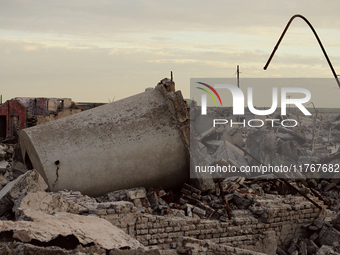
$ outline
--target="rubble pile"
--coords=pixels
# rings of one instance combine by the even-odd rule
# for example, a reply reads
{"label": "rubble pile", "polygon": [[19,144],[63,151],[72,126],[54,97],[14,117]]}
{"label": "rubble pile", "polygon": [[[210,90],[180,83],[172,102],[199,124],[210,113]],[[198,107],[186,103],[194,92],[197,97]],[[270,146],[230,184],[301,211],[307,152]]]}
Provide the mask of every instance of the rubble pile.
{"label": "rubble pile", "polygon": [[18,145],[16,145],[1,143],[0,146],[0,189],[2,189],[6,184],[14,179],[19,176],[22,173],[19,168],[19,170],[14,168],[14,170],[12,167],[13,163],[13,159],[17,151]]}
{"label": "rubble pile", "polygon": [[308,234],[307,238],[293,238],[286,253],[282,251],[280,254],[293,254],[298,252],[306,254],[316,254],[320,255],[327,254],[340,254],[340,242],[339,244],[340,236],[340,211],[334,217],[318,218],[314,219],[314,223],[308,226]]}
{"label": "rubble pile", "polygon": [[[58,252],[65,254],[91,253],[98,254],[123,254],[125,248],[136,254],[186,254],[190,253],[235,254],[331,254],[336,254],[339,250],[340,224],[339,215],[334,216],[339,207],[340,179],[334,178],[325,179],[319,178],[282,179],[272,174],[257,176],[233,176],[225,178],[205,178],[199,182],[185,183],[180,190],[165,190],[160,187],[147,189],[142,187],[113,191],[98,197],[89,197],[78,191],[62,190],[55,192],[47,192],[48,187],[36,170],[30,170],[14,179],[11,164],[7,165],[3,175],[6,180],[0,194],[1,224],[1,249],[11,254],[35,251],[38,254],[52,254]],[[286,144],[273,132],[263,129],[244,135],[242,129],[228,131],[228,136],[238,133],[247,138],[240,146],[227,140],[209,140],[211,136],[218,135],[210,130],[198,137],[200,153],[206,153],[209,161],[224,165],[252,165],[258,163],[243,151],[256,155],[256,159],[268,162],[305,159],[309,148],[295,144],[287,147],[296,150],[289,156],[282,155],[283,149],[279,145]],[[337,162],[337,153],[323,152],[322,157],[316,153],[312,157],[317,161],[328,159]],[[13,161],[13,150],[6,149],[5,159]]]}
{"label": "rubble pile", "polygon": [[[173,142],[174,136],[179,149],[169,150],[166,141],[162,146],[161,162],[152,155],[160,151],[152,142],[144,154],[140,147],[138,154],[128,159],[124,156],[131,154],[121,152],[121,157],[114,158],[115,167],[123,165],[136,180],[131,188],[126,180],[130,177],[122,170],[118,175],[111,173],[111,160],[103,160],[106,167],[94,168],[84,174],[81,164],[77,165],[79,172],[71,177],[85,186],[77,186],[69,176],[72,169],[61,159],[55,160],[53,153],[40,152],[52,158],[43,162],[50,172],[34,170],[31,164],[28,171],[22,162],[30,163],[27,157],[21,158],[19,145],[0,144],[0,254],[7,254],[173,254],[277,254],[281,255],[290,254],[340,254],[340,175],[334,167],[332,171],[306,171],[306,167],[329,164],[335,165],[340,163],[340,116],[332,116],[315,112],[311,118],[290,114],[289,118],[298,120],[298,125],[288,128],[273,122],[266,122],[265,126],[258,128],[239,126],[220,125],[216,128],[196,128],[194,120],[189,128],[189,117],[180,93],[175,92],[173,80],[163,79],[156,90],[149,89],[147,94],[139,95],[150,101],[157,95],[160,107],[156,109],[156,104],[145,103],[145,110],[152,108],[162,116],[164,110],[173,112],[167,118],[173,129],[166,124],[154,125],[150,134],[148,126],[151,122],[143,114],[140,118],[146,123],[144,131],[149,139],[157,133]],[[240,171],[244,166],[252,170],[266,165],[277,166],[302,166],[295,171],[281,172]],[[196,166],[217,166],[235,169],[233,173],[226,176],[221,173],[209,173],[205,168]],[[43,146],[49,130],[41,126],[35,128],[36,136]],[[222,119],[231,116],[230,109],[217,109],[208,113]],[[105,136],[113,134],[111,123],[109,131],[99,138],[112,150],[112,143]],[[154,181],[146,180],[150,175],[150,158],[160,166],[153,168]],[[95,167],[97,162],[89,160],[86,155],[101,155],[92,147],[90,152],[83,157]],[[131,164],[133,158],[143,158],[144,168]],[[286,120],[286,125],[294,125],[285,116],[266,116],[271,119]],[[160,169],[167,167],[170,162],[173,166],[169,175],[165,170],[160,177]],[[119,147],[126,143],[124,132],[119,131],[120,138]],[[191,121],[199,111],[197,106],[190,111]],[[73,189],[57,188],[64,182]],[[106,185],[95,190],[95,181]],[[140,137],[136,135],[134,142],[140,144]],[[162,182],[171,181],[172,185],[163,186]],[[190,160],[186,150],[190,142]],[[118,150],[114,149],[106,155],[116,154]],[[106,172],[100,178],[97,171]],[[76,141],[81,140],[89,145],[86,139],[81,138]],[[109,105],[97,111],[115,106]],[[183,165],[189,172],[183,173]],[[172,173],[181,173],[180,181],[177,175]],[[59,123],[69,124],[66,119]],[[133,146],[127,145],[128,153]],[[107,120],[106,112],[101,116]],[[31,150],[35,147],[25,145]],[[190,170],[191,179],[187,178]],[[88,145],[84,151],[89,152]],[[88,111],[86,116],[94,112]],[[103,126],[100,121],[96,125]]]}

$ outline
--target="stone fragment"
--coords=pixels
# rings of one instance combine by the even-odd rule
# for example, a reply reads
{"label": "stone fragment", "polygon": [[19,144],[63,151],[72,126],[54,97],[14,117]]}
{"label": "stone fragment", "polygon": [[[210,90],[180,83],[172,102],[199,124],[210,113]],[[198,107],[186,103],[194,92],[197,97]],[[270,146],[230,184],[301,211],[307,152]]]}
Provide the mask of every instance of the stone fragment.
{"label": "stone fragment", "polygon": [[338,253],[333,250],[331,246],[323,245],[322,245],[320,249],[317,251],[316,255],[339,255],[339,253]]}
{"label": "stone fragment", "polygon": [[248,164],[244,157],[244,153],[234,145],[227,141],[224,141],[222,145],[219,148],[214,155],[215,158],[219,160],[224,160],[230,164],[239,168],[242,166],[248,166]]}
{"label": "stone fragment", "polygon": [[50,214],[57,212],[66,212],[79,214],[80,210],[78,205],[72,202],[67,201],[61,194],[55,193],[50,194],[43,191],[38,191],[36,192],[28,192],[27,194],[16,207],[22,209],[29,209],[44,212]]}
{"label": "stone fragment", "polygon": [[192,192],[192,193],[196,193],[197,195],[201,195],[201,190],[198,189],[194,187],[193,186],[186,183],[183,185],[183,188],[188,190]]}
{"label": "stone fragment", "polygon": [[47,184],[45,183],[43,179],[36,170],[31,170],[21,175],[16,179],[6,185],[0,192],[0,216],[4,215],[5,212],[12,209],[13,204],[18,203],[25,196],[27,192],[43,191],[48,188]]}
{"label": "stone fragment", "polygon": [[[101,248],[97,245],[93,245],[85,247],[79,244],[78,247],[70,241],[72,240],[68,240],[68,244],[63,245],[67,247],[65,248],[54,246],[46,246],[48,247],[33,245],[33,244],[17,242],[18,241],[10,242],[0,242],[0,254],[12,255],[23,254],[46,255],[71,255],[86,254],[107,255],[106,250]],[[76,246],[74,249],[70,249],[74,247],[72,246]]]}
{"label": "stone fragment", "polygon": [[332,220],[332,223],[334,227],[338,230],[340,230],[340,212],[338,212],[334,217]]}
{"label": "stone fragment", "polygon": [[297,250],[298,238],[294,237],[291,241],[290,245],[287,251],[288,251],[289,254],[293,254],[293,252],[295,252]]}
{"label": "stone fragment", "polygon": [[191,192],[188,190],[184,188],[182,188],[181,191],[181,193],[186,195],[191,196]]}
{"label": "stone fragment", "polygon": [[30,242],[33,240],[37,240],[41,242],[48,242],[60,236],[64,237],[73,236],[83,245],[96,244],[100,247],[107,250],[118,249],[124,247],[132,249],[136,249],[144,246],[107,221],[98,217],[75,215],[77,214],[63,213],[57,213],[53,215],[49,215],[45,213],[28,209],[24,209],[23,214],[31,221],[18,221],[14,222],[8,221],[0,221],[0,227],[2,232],[6,231],[10,231],[14,234],[12,237],[24,242]]}
{"label": "stone fragment", "polygon": [[320,230],[319,229],[317,226],[311,225],[307,227],[309,228],[307,229],[314,231]]}
{"label": "stone fragment", "polygon": [[293,130],[292,130],[288,128],[280,127],[279,130],[282,134],[283,133],[289,134],[294,137],[294,141],[298,142],[300,145],[304,145],[307,141],[305,137],[299,134]]}
{"label": "stone fragment", "polygon": [[127,196],[130,200],[145,198],[146,196],[146,191],[144,187],[140,187],[138,188],[134,188],[126,190]]}
{"label": "stone fragment", "polygon": [[300,155],[299,156],[298,144],[294,141],[287,141],[279,145],[277,152],[281,154],[296,161],[297,161]]}
{"label": "stone fragment", "polygon": [[312,241],[314,241],[318,238],[318,234],[317,233],[313,233],[310,237],[309,239]]}
{"label": "stone fragment", "polygon": [[326,187],[324,189],[325,192],[329,191],[337,186],[336,183],[330,182],[332,183],[328,183]]}
{"label": "stone fragment", "polygon": [[336,242],[340,242],[340,231],[336,229],[333,227],[331,227],[324,225],[321,230],[319,234],[319,243],[322,245],[327,245],[331,246]]}
{"label": "stone fragment", "polygon": [[151,190],[148,194],[147,192],[147,198],[152,208],[154,206],[158,207],[159,204],[158,199],[158,195],[157,197],[156,192],[152,191]]}
{"label": "stone fragment", "polygon": [[235,190],[233,194],[234,194],[233,199],[233,200],[239,209],[246,209],[252,204],[252,200],[249,199],[249,197],[247,197],[247,193],[245,193],[240,190]]}
{"label": "stone fragment", "polygon": [[200,216],[200,217],[204,217],[206,215],[206,211],[198,207],[194,207],[192,211],[194,213]]}
{"label": "stone fragment", "polygon": [[250,187],[254,192],[256,195],[263,195],[264,193],[264,192],[261,186],[256,183],[252,184],[251,183]]}
{"label": "stone fragment", "polygon": [[[258,130],[248,134],[246,145],[247,150],[253,157],[257,158],[260,162],[264,162],[266,158],[267,157],[276,152],[277,145],[275,133],[272,131],[262,130]],[[248,157],[248,161],[249,165],[257,165],[259,164],[255,160],[250,157]]]}
{"label": "stone fragment", "polygon": [[309,254],[315,254],[319,249],[319,247],[313,242],[315,241],[309,240],[308,239],[307,246],[307,250]]}
{"label": "stone fragment", "polygon": [[318,218],[314,220],[314,225],[319,229],[321,229],[322,228],[324,224],[324,220],[320,219],[322,218]]}
{"label": "stone fragment", "polygon": [[299,246],[299,254],[303,255],[307,255],[307,245],[304,241],[300,241]]}
{"label": "stone fragment", "polygon": [[192,211],[194,207],[195,206],[193,206],[189,204],[185,204],[186,208],[186,212],[187,216],[192,217],[193,216]]}
{"label": "stone fragment", "polygon": [[192,126],[190,124],[190,172],[191,184],[203,192],[213,191],[215,188],[215,184],[210,174],[209,173],[201,172],[197,172],[195,168],[195,166],[207,166],[214,161],[209,162],[211,161],[208,159],[208,154],[203,154],[200,149],[197,139],[196,134]]}
{"label": "stone fragment", "polygon": [[154,193],[158,196],[156,197],[161,197],[166,195],[166,193],[163,188],[159,187],[160,188],[154,188],[150,189],[150,193],[151,191],[156,192]]}
{"label": "stone fragment", "polygon": [[234,128],[227,132],[223,132],[220,139],[222,140],[226,140],[232,144],[237,145],[241,147],[242,147],[243,143],[244,143],[243,139],[242,134],[239,129],[235,128]]}
{"label": "stone fragment", "polygon": [[286,252],[279,247],[278,247],[276,251],[277,254],[280,255],[288,255]]}

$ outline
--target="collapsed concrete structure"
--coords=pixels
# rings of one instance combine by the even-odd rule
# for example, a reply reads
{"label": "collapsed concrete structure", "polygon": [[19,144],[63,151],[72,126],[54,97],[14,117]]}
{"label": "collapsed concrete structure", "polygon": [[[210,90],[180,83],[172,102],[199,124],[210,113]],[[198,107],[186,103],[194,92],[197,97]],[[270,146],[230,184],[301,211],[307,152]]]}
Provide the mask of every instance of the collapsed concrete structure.
{"label": "collapsed concrete structure", "polygon": [[[201,165],[215,163],[222,165],[255,166],[261,162],[274,164],[303,163],[340,164],[340,152],[331,148],[340,142],[340,116],[326,116],[327,123],[319,120],[326,117],[315,114],[309,118],[301,118],[299,127],[292,129],[265,127],[255,129],[246,127],[223,127],[205,130],[197,136],[192,125],[189,131],[187,110],[180,93],[174,91],[172,80],[164,79],[153,89],[122,102],[114,104],[124,111],[125,117],[114,111],[113,105],[108,105],[102,114],[99,107],[78,119],[82,124],[73,121],[77,115],[58,121],[55,127],[50,123],[32,128],[32,136],[22,131],[24,141],[32,144],[24,145],[25,161],[30,166],[31,149],[37,149],[36,156],[41,164],[48,162],[42,170],[51,166],[52,182],[47,184],[36,170],[31,170],[21,175],[13,166],[16,145],[0,145],[0,155],[3,160],[0,166],[0,253],[7,254],[139,254],[160,254],[164,255],[185,254],[237,254],[244,255],[277,254],[281,255],[294,254],[340,254],[340,192],[340,176],[335,172],[327,179],[317,175],[307,176],[295,175],[279,179],[276,175],[256,176],[231,176],[223,178],[215,178],[201,173],[201,178],[188,180],[185,175],[175,180],[162,178],[164,170],[176,171],[176,163],[183,163],[183,173],[189,174],[187,147],[190,139],[190,163]],[[86,188],[90,186],[87,174],[80,171],[82,166],[84,171],[90,171],[95,182],[98,174],[106,182],[114,184],[106,187],[111,192],[91,192],[91,197],[79,191],[79,185]],[[55,180],[62,180],[71,188],[50,192]],[[144,168],[149,159],[148,165],[141,178],[132,175],[137,163]],[[102,168],[111,164],[123,171],[125,175],[110,176],[115,174],[112,168]],[[70,168],[64,167],[65,159],[78,169],[76,173]],[[124,189],[118,182],[123,180],[132,182]],[[157,116],[158,122],[151,123],[152,118],[147,113]],[[127,145],[136,145],[134,155],[127,155],[133,150]],[[159,121],[173,129],[158,127]],[[72,176],[73,184],[64,181],[68,176]],[[150,161],[150,153],[160,159]],[[167,156],[176,161],[170,166]],[[177,148],[175,152],[165,146]],[[170,190],[178,185],[181,189]],[[132,112],[137,113],[132,121]],[[72,140],[71,134],[75,134],[76,139]],[[220,110],[217,115],[225,113]]]}
{"label": "collapsed concrete structure", "polygon": [[113,190],[142,186],[149,188],[161,185],[165,188],[178,188],[189,178],[188,167],[189,158],[188,151],[188,118],[187,109],[180,91],[175,92],[174,83],[170,80],[164,79],[156,87],[143,93],[52,122],[22,130],[19,136],[24,160],[41,174],[52,191],[67,189],[76,189],[87,195],[97,196]]}

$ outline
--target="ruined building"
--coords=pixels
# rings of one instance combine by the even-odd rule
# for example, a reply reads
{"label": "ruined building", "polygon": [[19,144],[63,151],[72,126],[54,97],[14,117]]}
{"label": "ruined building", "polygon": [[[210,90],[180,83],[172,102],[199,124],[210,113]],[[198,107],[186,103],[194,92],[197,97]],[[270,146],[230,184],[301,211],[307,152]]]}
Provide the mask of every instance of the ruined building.
{"label": "ruined building", "polygon": [[[312,172],[304,177],[297,173],[282,175],[271,173],[251,176],[243,176],[236,172],[231,176],[221,176],[200,172],[192,172],[198,165],[245,167],[255,167],[269,163],[274,166],[297,164],[331,165],[339,169],[340,161],[340,115],[322,115],[315,113],[311,116],[299,117],[300,126],[290,129],[267,125],[259,128],[222,126],[195,132],[195,113],[199,108],[191,109],[190,115],[180,91],[175,91],[173,80],[163,79],[155,88],[117,102],[44,124],[25,129],[20,132],[21,149],[24,161],[29,168],[20,173],[14,164],[15,145],[1,144],[0,150],[3,160],[0,165],[0,254],[98,254],[173,255],[177,254],[278,255],[340,254],[340,174],[331,170],[328,175]],[[210,114],[223,118],[229,110],[217,109]],[[190,154],[187,150],[190,142]]]}
{"label": "ruined building", "polygon": [[7,101],[0,105],[0,139],[11,138],[17,138],[20,130],[37,125],[45,123],[78,113],[84,110],[90,109],[104,104],[102,103],[75,103],[69,98],[43,98],[21,97],[17,97]]}

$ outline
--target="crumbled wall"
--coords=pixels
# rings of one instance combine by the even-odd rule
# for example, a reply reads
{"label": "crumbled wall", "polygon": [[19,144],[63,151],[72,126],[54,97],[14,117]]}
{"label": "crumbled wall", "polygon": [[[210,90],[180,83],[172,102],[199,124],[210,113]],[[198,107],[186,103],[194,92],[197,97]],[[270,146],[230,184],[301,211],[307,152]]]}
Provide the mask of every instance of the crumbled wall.
{"label": "crumbled wall", "polygon": [[15,100],[9,100],[5,102],[6,103],[0,105],[0,116],[6,116],[6,118],[5,123],[1,123],[1,127],[2,129],[6,128],[5,130],[1,130],[1,133],[6,134],[6,137],[13,136],[17,135],[20,130],[26,128],[26,110],[23,104]]}
{"label": "crumbled wall", "polygon": [[[282,246],[287,245],[292,238],[296,236],[304,236],[306,231],[305,226],[312,224],[315,218],[319,216],[322,212],[311,203],[304,198],[299,196],[289,196],[285,197],[272,195],[256,202],[257,211],[254,213],[248,210],[236,210],[232,211],[232,220],[225,222],[186,217],[170,217],[147,214],[138,212],[131,202],[115,202],[105,203],[107,208],[104,205],[91,212],[109,221],[114,225],[122,229],[128,234],[134,237],[145,246],[160,246],[165,249],[176,248],[177,237],[181,236],[210,241],[216,244],[221,244],[255,251],[259,252],[263,252],[263,242],[267,237],[267,231],[275,231],[277,245]],[[316,202],[322,206],[324,202],[318,201],[318,198],[311,198]],[[263,216],[257,214],[261,211]]]}
{"label": "crumbled wall", "polygon": [[[185,237],[179,237],[177,243],[177,253],[182,254],[209,254],[238,255],[261,255],[276,254],[276,250],[272,250],[266,253],[260,253],[229,246],[225,245],[217,244],[207,241],[199,240],[191,238]],[[270,241],[270,238],[266,240]]]}
{"label": "crumbled wall", "polygon": [[67,110],[62,110],[57,113],[56,115],[54,114],[49,115],[45,116],[37,116],[36,126],[37,125],[42,124],[59,119],[72,115],[78,113],[82,111],[81,109],[65,109]]}

